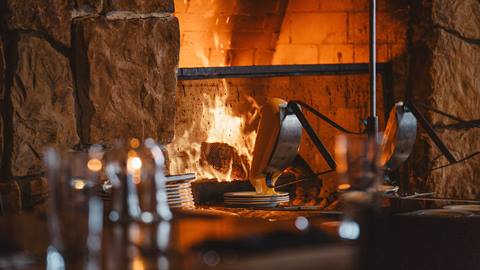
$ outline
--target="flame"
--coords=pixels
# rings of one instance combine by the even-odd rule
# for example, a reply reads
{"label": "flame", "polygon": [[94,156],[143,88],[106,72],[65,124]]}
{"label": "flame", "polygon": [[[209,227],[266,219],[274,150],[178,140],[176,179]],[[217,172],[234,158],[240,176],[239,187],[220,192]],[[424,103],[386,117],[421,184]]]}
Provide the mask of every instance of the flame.
{"label": "flame", "polygon": [[[198,125],[191,125],[189,129],[183,131],[183,134],[175,134],[175,138],[171,144],[167,145],[167,150],[170,154],[170,164],[169,168],[171,174],[178,174],[190,172],[195,172],[197,175],[197,179],[217,179],[220,181],[233,181],[232,173],[233,161],[230,161],[230,165],[227,172],[220,172],[213,167],[207,164],[200,164],[201,150],[201,142],[214,143],[225,143],[235,148],[237,152],[240,156],[245,156],[250,166],[252,158],[252,154],[256,136],[256,131],[247,131],[247,126],[251,125],[254,118],[258,117],[259,108],[254,99],[250,97],[246,97],[247,102],[251,105],[252,110],[241,115],[235,115],[231,107],[227,105],[227,100],[229,91],[227,83],[225,79],[222,80],[223,88],[219,94],[212,95],[206,94],[201,95],[201,118],[194,121],[199,121]],[[206,139],[200,142],[192,135],[197,127],[206,131]]]}

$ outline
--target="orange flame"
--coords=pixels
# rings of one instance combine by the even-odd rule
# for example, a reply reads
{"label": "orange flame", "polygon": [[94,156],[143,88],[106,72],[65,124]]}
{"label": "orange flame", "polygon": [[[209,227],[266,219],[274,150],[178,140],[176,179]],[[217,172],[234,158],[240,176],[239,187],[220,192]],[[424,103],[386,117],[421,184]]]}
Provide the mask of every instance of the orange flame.
{"label": "orange flame", "polygon": [[[247,96],[247,100],[253,108],[250,112],[235,115],[231,107],[226,105],[229,91],[227,83],[225,79],[222,80],[223,87],[220,94],[211,95],[203,94],[201,98],[201,117],[192,121],[199,121],[198,125],[193,125],[188,129],[183,131],[183,134],[176,134],[172,143],[166,146],[170,157],[170,164],[169,169],[171,174],[178,174],[190,172],[195,172],[197,175],[197,179],[217,179],[220,181],[232,181],[232,160],[227,172],[221,172],[209,165],[200,163],[201,151],[201,142],[214,143],[225,143],[235,148],[239,155],[247,157],[248,165],[250,165],[252,158],[252,154],[256,136],[256,131],[246,131],[246,126],[250,125],[254,118],[258,117],[259,107],[253,98]],[[205,140],[201,141],[193,136],[194,128],[200,128],[206,131],[207,136]]]}

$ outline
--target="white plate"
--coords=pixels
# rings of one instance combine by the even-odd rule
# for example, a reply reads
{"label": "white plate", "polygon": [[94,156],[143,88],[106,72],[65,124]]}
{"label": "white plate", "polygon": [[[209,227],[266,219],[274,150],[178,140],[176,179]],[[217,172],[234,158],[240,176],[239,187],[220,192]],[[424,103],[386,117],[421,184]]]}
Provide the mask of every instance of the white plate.
{"label": "white plate", "polygon": [[168,200],[184,199],[187,200],[193,200],[193,196],[189,195],[182,195],[178,196],[168,196]]}
{"label": "white plate", "polygon": [[167,182],[184,181],[192,181],[196,179],[196,174],[194,173],[186,173],[188,174],[172,175],[167,175],[166,178],[167,178]]}
{"label": "white plate", "polygon": [[453,218],[464,217],[472,216],[474,215],[472,212],[464,211],[449,209],[427,209],[425,210],[420,210],[408,213],[405,214],[408,215],[418,216],[439,217],[444,217],[448,218],[449,217]]}
{"label": "white plate", "polygon": [[168,199],[168,203],[177,203],[188,202],[192,202],[194,201],[193,198],[180,198],[176,199]]}
{"label": "white plate", "polygon": [[247,204],[241,203],[243,204],[236,203],[234,204],[226,203],[227,206],[238,207],[251,207],[268,208],[272,208],[278,206],[279,203],[271,203],[253,204]]}
{"label": "white plate", "polygon": [[456,210],[473,212],[478,213],[480,213],[480,205],[476,204],[469,204],[467,205],[448,205],[443,207],[443,208],[448,209]]}
{"label": "white plate", "polygon": [[243,199],[237,198],[234,199],[230,198],[225,198],[224,201],[227,202],[227,201],[232,202],[255,202],[262,203],[276,202],[285,201],[289,201],[289,197],[281,197],[283,198],[278,198],[260,199],[255,199],[247,198],[249,199],[241,198]]}
{"label": "white plate", "polygon": [[254,191],[249,191],[251,192],[232,192],[224,193],[224,198],[264,198],[281,197],[288,196],[288,193],[286,192],[277,192],[277,194],[272,195],[268,195],[258,194]]}

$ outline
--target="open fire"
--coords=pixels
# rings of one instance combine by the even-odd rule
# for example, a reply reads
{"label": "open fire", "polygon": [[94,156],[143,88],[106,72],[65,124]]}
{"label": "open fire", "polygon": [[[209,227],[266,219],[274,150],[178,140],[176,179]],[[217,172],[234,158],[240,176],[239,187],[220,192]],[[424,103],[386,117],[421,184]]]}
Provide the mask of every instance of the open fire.
{"label": "open fire", "polygon": [[247,179],[256,135],[256,124],[258,116],[259,107],[253,98],[248,96],[240,97],[244,104],[245,111],[236,111],[232,108],[229,85],[224,78],[216,87],[208,87],[209,91],[198,94],[188,94],[184,91],[182,99],[176,104],[178,113],[176,119],[177,130],[182,130],[181,134],[177,133],[172,143],[167,146],[168,153],[176,153],[170,157],[170,173],[177,174],[188,172],[195,172],[198,179],[217,179],[221,181],[231,181],[235,179]]}

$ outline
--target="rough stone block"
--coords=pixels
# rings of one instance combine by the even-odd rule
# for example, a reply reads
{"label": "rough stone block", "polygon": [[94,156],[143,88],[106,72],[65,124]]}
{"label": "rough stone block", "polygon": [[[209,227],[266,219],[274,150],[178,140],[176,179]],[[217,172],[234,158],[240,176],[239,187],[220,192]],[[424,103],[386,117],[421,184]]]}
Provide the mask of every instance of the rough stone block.
{"label": "rough stone block", "polygon": [[[445,168],[432,171],[430,176],[427,181],[427,185],[431,191],[434,191],[438,197],[444,197],[470,199],[480,199],[480,160],[477,156],[467,161]],[[439,135],[457,159],[463,158],[472,153],[480,149],[480,142],[478,139],[480,136],[480,129],[472,129],[467,131],[463,130],[445,130],[439,133]],[[448,163],[445,158],[440,158],[435,163],[434,168]],[[431,158],[438,156],[439,154],[436,148],[432,148]]]}
{"label": "rough stone block", "polygon": [[18,60],[15,72],[15,79],[11,91],[13,111],[12,118],[13,132],[12,174],[16,176],[20,176],[39,173],[42,167],[41,155],[44,147],[51,144],[61,147],[71,147],[79,142],[76,129],[75,106],[72,78],[68,59],[56,50],[47,42],[40,38],[27,35],[21,35],[18,42]]}
{"label": "rough stone block", "polygon": [[2,40],[2,36],[0,34],[0,102],[4,99],[5,81],[5,69],[6,71],[4,52],[4,48]]}
{"label": "rough stone block", "polygon": [[464,0],[460,1],[456,0],[442,0],[438,1],[433,1],[432,12],[434,22],[446,28],[457,32],[467,38],[476,39],[480,39],[480,2],[476,0]]}
{"label": "rough stone block", "polygon": [[73,0],[72,6],[77,15],[93,14],[97,14],[101,12],[103,8],[103,3],[107,1],[108,0]]}
{"label": "rough stone block", "polygon": [[[0,35],[0,107],[3,108],[4,91],[5,81],[4,82],[5,76],[5,63],[4,52],[3,43]],[[3,117],[1,110],[2,111],[0,108],[0,166],[1,168],[3,153]]]}
{"label": "rough stone block", "polygon": [[108,0],[107,5],[107,11],[129,11],[137,13],[154,13],[167,12],[171,13],[174,12],[174,0]]}
{"label": "rough stone block", "polygon": [[28,211],[38,209],[45,208],[48,195],[49,192],[47,180],[45,177],[37,176],[30,177],[25,177],[17,180],[21,192],[22,204],[22,209]]}
{"label": "rough stone block", "polygon": [[176,68],[178,64],[179,46],[179,33],[178,22],[176,17],[159,17],[140,19],[118,20],[108,20],[102,17],[80,18],[74,21],[74,33],[77,38],[74,44],[76,79],[78,87],[82,128],[82,141],[89,143],[111,143],[118,138],[136,137],[140,138],[153,137],[163,143],[169,142],[173,136],[175,106]]}
{"label": "rough stone block", "polygon": [[5,215],[18,214],[21,209],[21,194],[19,186],[16,181],[0,181],[0,203],[2,206],[0,209],[0,216]]}
{"label": "rough stone block", "polygon": [[[480,112],[479,108],[480,100],[480,79],[478,74],[480,74],[480,47],[476,44],[470,44],[455,36],[443,30],[437,30],[437,38],[436,45],[433,51],[432,65],[430,69],[433,93],[431,97],[434,106],[439,109],[467,120],[480,119]],[[450,120],[437,114],[431,120],[436,123],[449,124]]]}
{"label": "rough stone block", "polygon": [[68,46],[70,43],[70,31],[71,11],[70,0],[44,0],[40,1],[20,0],[6,0],[6,15],[7,27],[10,29],[31,30],[43,32],[50,36],[55,40]]}

